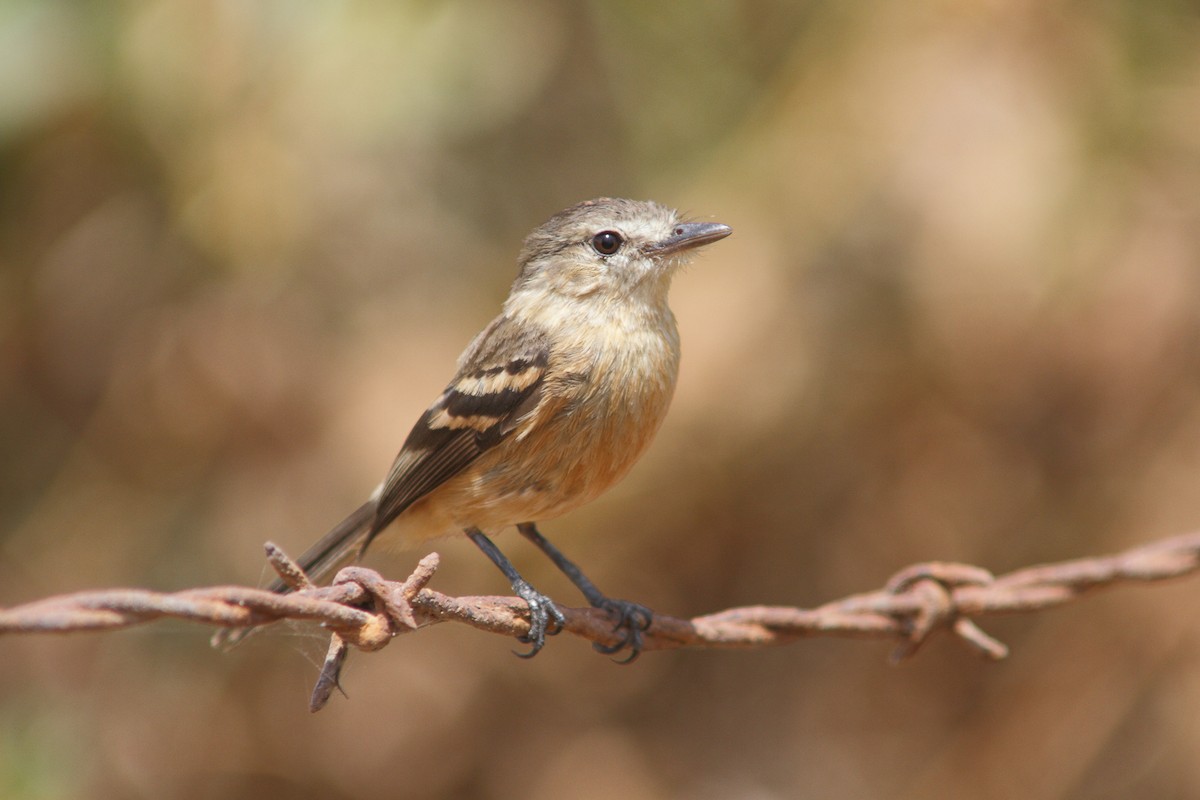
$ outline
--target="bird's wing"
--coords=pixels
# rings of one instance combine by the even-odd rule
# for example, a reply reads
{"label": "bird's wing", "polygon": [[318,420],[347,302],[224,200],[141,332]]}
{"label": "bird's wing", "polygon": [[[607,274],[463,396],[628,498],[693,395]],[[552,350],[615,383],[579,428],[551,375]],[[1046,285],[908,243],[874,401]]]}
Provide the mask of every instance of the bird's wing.
{"label": "bird's wing", "polygon": [[378,494],[374,521],[364,546],[409,506],[458,473],[505,438],[539,405],[549,360],[549,349],[543,340],[526,335],[517,340],[510,336],[508,321],[502,318],[485,330],[464,355],[458,375],[416,423],[395,460]]}

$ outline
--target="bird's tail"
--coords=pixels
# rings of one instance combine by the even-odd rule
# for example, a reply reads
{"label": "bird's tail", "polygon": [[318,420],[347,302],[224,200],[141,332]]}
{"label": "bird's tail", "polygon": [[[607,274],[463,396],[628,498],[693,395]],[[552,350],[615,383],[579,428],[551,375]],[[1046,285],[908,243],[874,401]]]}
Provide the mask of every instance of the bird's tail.
{"label": "bird's tail", "polygon": [[[338,569],[356,558],[368,540],[371,533],[375,514],[375,503],[373,499],[359,507],[326,534],[299,557],[297,563],[314,583],[321,583]],[[221,649],[230,649],[256,631],[257,627],[220,629],[212,638],[212,645]],[[283,595],[291,591],[281,579],[277,578],[266,589]]]}

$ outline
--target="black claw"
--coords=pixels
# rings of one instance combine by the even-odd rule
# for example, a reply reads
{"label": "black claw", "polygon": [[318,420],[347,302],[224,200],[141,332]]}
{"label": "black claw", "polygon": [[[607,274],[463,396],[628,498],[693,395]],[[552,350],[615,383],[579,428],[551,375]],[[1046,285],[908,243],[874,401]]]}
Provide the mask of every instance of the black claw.
{"label": "black claw", "polygon": [[652,611],[644,606],[628,601],[609,598],[603,598],[594,605],[605,611],[616,620],[612,631],[621,633],[621,639],[613,645],[603,645],[599,643],[593,643],[593,648],[602,654],[613,655],[627,648],[631,651],[626,658],[615,660],[620,664],[630,664],[641,654],[643,643],[642,633],[648,629],[652,621]]}
{"label": "black claw", "polygon": [[530,644],[530,650],[524,653],[513,651],[520,658],[532,658],[543,648],[546,636],[558,635],[565,625],[565,617],[549,597],[539,592],[526,582],[513,587],[517,594],[526,601],[529,609],[529,633],[517,638],[522,642]]}
{"label": "black claw", "polygon": [[[630,655],[617,663],[629,663],[638,657],[643,645],[643,633],[651,626],[652,612],[648,608],[629,601],[608,598],[582,573],[580,569],[544,537],[532,521],[518,524],[518,530],[553,561],[556,566],[577,586],[592,606],[603,610],[616,620],[612,631],[620,635],[619,641],[613,645],[592,644],[595,649],[604,654],[611,655],[628,648]],[[476,531],[472,536],[488,553],[495,549],[488,540]]]}

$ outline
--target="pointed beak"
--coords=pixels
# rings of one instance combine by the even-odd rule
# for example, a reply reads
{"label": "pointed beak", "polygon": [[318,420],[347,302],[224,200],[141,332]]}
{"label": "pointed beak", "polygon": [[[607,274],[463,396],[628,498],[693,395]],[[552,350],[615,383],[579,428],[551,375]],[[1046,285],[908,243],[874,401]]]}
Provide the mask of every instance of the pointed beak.
{"label": "pointed beak", "polygon": [[730,235],[733,231],[729,226],[718,223],[689,223],[677,223],[670,236],[652,245],[648,249],[649,254],[656,257],[673,254],[711,243]]}

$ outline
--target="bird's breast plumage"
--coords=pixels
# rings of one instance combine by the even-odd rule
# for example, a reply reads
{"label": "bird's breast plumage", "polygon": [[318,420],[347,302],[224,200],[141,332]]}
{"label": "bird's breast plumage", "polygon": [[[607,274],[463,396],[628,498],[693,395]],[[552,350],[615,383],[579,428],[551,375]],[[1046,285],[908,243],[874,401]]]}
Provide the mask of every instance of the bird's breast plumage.
{"label": "bird's breast plumage", "polygon": [[422,526],[445,534],[470,525],[485,529],[557,517],[597,497],[621,479],[644,452],[665,418],[674,390],[680,358],[679,340],[674,318],[666,308],[649,323],[626,327],[576,326],[577,336],[559,338],[551,351],[538,404],[516,425],[509,436],[403,516],[421,517],[424,509],[437,512],[438,519]]}

